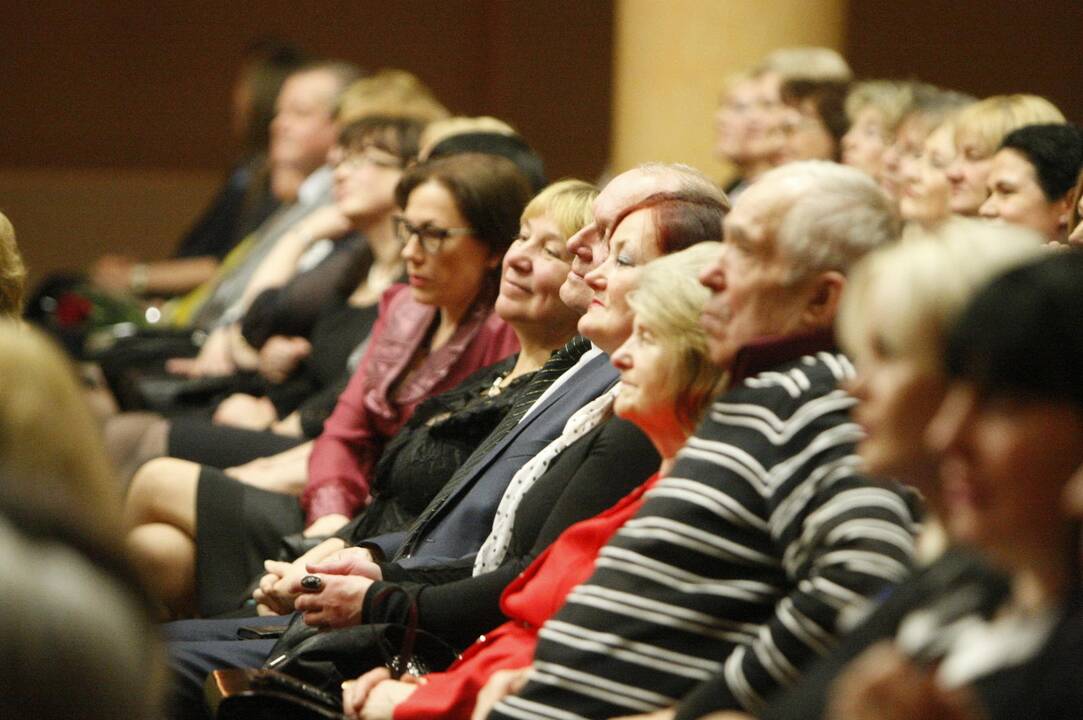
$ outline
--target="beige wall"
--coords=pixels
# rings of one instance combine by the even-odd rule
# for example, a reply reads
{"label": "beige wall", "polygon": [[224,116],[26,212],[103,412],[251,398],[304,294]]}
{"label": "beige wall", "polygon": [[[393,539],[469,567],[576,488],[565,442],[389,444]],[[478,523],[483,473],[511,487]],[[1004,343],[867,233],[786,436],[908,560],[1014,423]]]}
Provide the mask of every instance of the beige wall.
{"label": "beige wall", "polygon": [[774,48],[793,45],[821,45],[841,49],[847,0],[616,0],[612,162],[616,173],[644,161],[681,161],[697,166],[713,177],[722,178],[730,171],[712,157],[713,136],[712,118],[724,78],[730,73],[749,67]]}
{"label": "beige wall", "polygon": [[69,170],[0,168],[0,209],[11,219],[33,285],[49,273],[83,269],[105,252],[123,253],[147,259],[168,257],[180,238],[181,229],[188,227],[207,203],[221,181],[220,173],[209,171],[174,171],[143,169],[75,169]]}

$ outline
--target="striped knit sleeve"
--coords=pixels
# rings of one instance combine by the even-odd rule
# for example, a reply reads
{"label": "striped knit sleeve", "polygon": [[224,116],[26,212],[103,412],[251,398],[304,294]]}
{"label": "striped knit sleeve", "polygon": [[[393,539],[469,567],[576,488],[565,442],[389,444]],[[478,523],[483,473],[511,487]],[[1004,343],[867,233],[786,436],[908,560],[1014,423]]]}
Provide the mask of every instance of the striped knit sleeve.
{"label": "striped knit sleeve", "polygon": [[[696,718],[711,711],[733,707],[758,712],[778,689],[794,684],[811,661],[834,646],[841,613],[859,609],[888,586],[902,581],[911,571],[915,517],[904,492],[891,485],[872,482],[862,476],[854,447],[862,432],[847,415],[854,399],[838,387],[822,394],[814,391],[824,370],[831,374],[826,380],[842,380],[850,370],[843,357],[827,356],[814,368],[797,368],[784,375],[762,375],[750,382],[761,390],[758,404],[718,403],[711,414],[720,425],[757,427],[765,442],[763,454],[779,458],[762,477],[761,493],[767,500],[769,532],[780,551],[788,593],[776,602],[773,613],[749,642],[738,644],[724,661],[723,671],[685,697],[677,718]],[[774,393],[802,399],[784,418],[774,413],[772,406],[788,404],[762,401]]]}
{"label": "striped knit sleeve", "polygon": [[848,415],[855,400],[838,386],[851,370],[843,357],[822,352],[750,378],[714,402],[700,427],[679,454],[671,472],[645,495],[643,507],[599,552],[592,577],[569,594],[563,608],[541,628],[531,675],[523,691],[497,705],[490,718],[537,718],[612,717],[674,706],[686,717],[682,700],[708,695],[707,710],[743,708],[754,712],[779,688],[793,683],[810,660],[833,645],[840,613],[861,604],[909,572],[914,518],[898,489],[872,483],[860,474],[854,445],[862,434]]}

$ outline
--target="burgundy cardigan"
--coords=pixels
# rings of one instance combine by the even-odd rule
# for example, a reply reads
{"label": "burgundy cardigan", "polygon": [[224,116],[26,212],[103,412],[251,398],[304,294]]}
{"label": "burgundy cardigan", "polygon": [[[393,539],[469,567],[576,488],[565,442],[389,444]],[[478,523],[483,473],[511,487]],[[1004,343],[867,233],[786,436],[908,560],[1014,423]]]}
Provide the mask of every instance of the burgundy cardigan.
{"label": "burgundy cardigan", "polygon": [[[399,381],[419,346],[424,343],[437,312],[434,307],[416,302],[405,284],[390,287],[380,300],[379,316],[370,335],[368,348],[315,443],[309,462],[309,477],[301,498],[308,524],[323,516],[336,513],[352,517],[368,502],[372,471],[387,441],[401,428],[421,401],[454,387],[473,372],[500,360],[519,350],[518,340],[512,329],[487,306],[473,308],[446,344],[428,355],[403,381]],[[399,382],[393,394],[390,388]]]}

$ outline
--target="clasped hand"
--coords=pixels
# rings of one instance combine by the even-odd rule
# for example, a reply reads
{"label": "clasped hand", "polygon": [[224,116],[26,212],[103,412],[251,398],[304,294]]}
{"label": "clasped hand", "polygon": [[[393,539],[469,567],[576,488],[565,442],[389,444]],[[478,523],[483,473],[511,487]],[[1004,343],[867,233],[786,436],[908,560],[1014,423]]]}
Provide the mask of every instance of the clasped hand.
{"label": "clasped hand", "polygon": [[[334,628],[354,625],[360,622],[364,597],[373,582],[382,578],[380,567],[372,561],[369,552],[362,548],[345,548],[318,562],[308,563],[303,560],[292,563],[269,561],[265,563],[267,574],[262,578],[254,596],[263,614],[284,614],[295,610],[302,613],[304,621],[309,625]],[[301,586],[302,578],[311,574],[321,578],[321,587],[317,590],[309,590]]]}

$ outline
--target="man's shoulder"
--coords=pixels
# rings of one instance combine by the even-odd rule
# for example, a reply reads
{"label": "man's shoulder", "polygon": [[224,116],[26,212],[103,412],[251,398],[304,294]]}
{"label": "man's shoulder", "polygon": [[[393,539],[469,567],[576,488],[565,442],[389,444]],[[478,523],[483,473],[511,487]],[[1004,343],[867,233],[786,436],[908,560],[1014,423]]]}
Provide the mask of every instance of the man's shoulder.
{"label": "man's shoulder", "polygon": [[825,413],[841,412],[840,420],[848,416],[848,411],[857,401],[845,390],[844,383],[854,377],[854,368],[844,354],[833,352],[819,352],[777,365],[745,379],[738,385],[719,395],[709,407],[708,416],[718,421],[736,415],[755,416],[783,421],[818,411]]}

